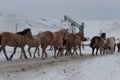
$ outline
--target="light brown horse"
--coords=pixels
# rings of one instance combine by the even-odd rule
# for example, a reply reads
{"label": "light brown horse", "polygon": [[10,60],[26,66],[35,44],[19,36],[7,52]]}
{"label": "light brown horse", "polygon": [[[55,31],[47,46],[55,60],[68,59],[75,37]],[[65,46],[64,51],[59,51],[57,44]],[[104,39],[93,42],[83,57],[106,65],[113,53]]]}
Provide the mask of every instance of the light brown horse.
{"label": "light brown horse", "polygon": [[[63,38],[68,31],[68,29],[61,29],[61,30],[54,32],[46,31],[41,33],[41,37],[39,38],[41,38],[41,42],[42,54],[42,59],[44,59],[44,54],[47,58],[47,54],[46,51],[45,51],[48,46],[48,45],[56,47],[54,49],[54,55],[55,59],[57,57],[56,54],[56,52],[57,48],[59,51],[60,47],[62,49],[63,47]],[[62,50],[61,51],[62,54]]]}
{"label": "light brown horse", "polygon": [[[26,38],[33,39],[32,35],[31,30],[32,29],[28,28],[20,32],[14,33],[9,32],[5,32],[1,33],[1,35],[0,39],[1,43],[0,44],[1,44],[0,51],[0,53],[2,49],[3,51],[3,52],[7,60],[11,60],[14,55],[16,52],[17,47],[20,47],[22,52],[23,52],[25,58],[27,59],[27,56],[26,56],[24,48],[26,44]],[[9,56],[7,56],[5,48],[7,46],[15,47],[14,48],[14,50],[9,59],[8,57]]]}
{"label": "light brown horse", "polygon": [[[81,50],[81,41],[84,41],[88,40],[84,37],[84,33],[80,32],[79,32],[75,34],[69,34],[66,39],[67,43],[66,47],[67,45],[66,49],[67,47],[67,51],[65,55],[71,54],[70,55],[72,56],[75,51],[77,55],[78,54],[76,50],[76,47],[79,47],[80,55],[82,55]],[[72,47],[74,49],[72,53]]]}
{"label": "light brown horse", "polygon": [[[69,34],[68,29],[65,29],[63,28],[55,32],[54,33],[54,40],[56,41],[53,41],[57,43],[57,46],[55,43],[54,48],[55,53],[54,51],[55,54],[54,57],[57,57],[59,55],[62,56],[63,54],[63,49],[66,43],[65,37]],[[57,56],[56,55],[56,51],[58,50]]]}
{"label": "light brown horse", "polygon": [[49,45],[53,45],[53,37],[54,37],[53,33],[49,31],[44,31],[46,32],[42,32],[40,38],[41,38],[41,42],[42,54],[42,59],[44,59],[44,56],[47,57],[46,49],[48,46]]}
{"label": "light brown horse", "polygon": [[115,38],[113,37],[110,37],[106,38],[106,40],[105,49],[106,53],[114,53],[115,51],[115,45],[116,47]]}
{"label": "light brown horse", "polygon": [[[28,38],[27,39],[26,43],[28,46],[28,51],[30,56],[32,57],[30,49],[32,48],[36,48],[35,49],[33,56],[35,58],[36,51],[38,50],[38,56],[40,56],[40,52],[39,54],[40,50],[39,47],[41,43],[40,36],[40,34],[36,35],[34,35],[33,38],[33,40],[32,40]],[[21,56],[22,56],[22,55],[21,54]]]}

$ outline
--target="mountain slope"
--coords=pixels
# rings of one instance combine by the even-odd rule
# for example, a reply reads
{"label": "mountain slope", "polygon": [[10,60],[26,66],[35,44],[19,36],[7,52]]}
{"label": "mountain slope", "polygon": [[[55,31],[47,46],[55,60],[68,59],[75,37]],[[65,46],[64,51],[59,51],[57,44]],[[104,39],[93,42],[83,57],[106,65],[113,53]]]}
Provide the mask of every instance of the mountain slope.
{"label": "mountain slope", "polygon": [[[19,31],[29,27],[30,28],[32,29],[33,34],[37,34],[38,32],[50,30],[48,31],[56,31],[60,29],[61,27],[61,20],[59,19],[45,18],[33,19],[28,17],[22,16],[17,16],[5,13],[6,12],[0,12],[0,28],[1,26],[0,32],[6,31],[15,32],[16,30],[15,31],[16,27],[16,23],[17,24],[17,28],[18,30],[16,31]],[[80,21],[78,20],[76,21],[81,22],[81,21],[84,22],[85,24],[85,35],[91,37],[99,34],[100,32],[101,29],[103,31],[101,32],[106,32],[106,35],[109,36],[116,36],[114,37],[119,38],[120,36],[117,34],[119,34],[120,24],[120,20],[116,20],[118,19],[114,20],[80,20]]]}

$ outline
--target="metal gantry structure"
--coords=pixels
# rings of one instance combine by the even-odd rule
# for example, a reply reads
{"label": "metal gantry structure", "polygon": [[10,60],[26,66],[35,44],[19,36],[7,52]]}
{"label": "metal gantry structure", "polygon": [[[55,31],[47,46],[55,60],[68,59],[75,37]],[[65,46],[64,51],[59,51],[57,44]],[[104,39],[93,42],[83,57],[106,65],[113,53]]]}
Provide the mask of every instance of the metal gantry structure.
{"label": "metal gantry structure", "polygon": [[79,30],[81,27],[81,25],[80,25],[75,21],[66,15],[64,15],[64,20],[61,21],[61,25],[64,21],[65,22],[69,23],[67,25],[70,33],[74,33],[72,34],[76,33],[76,26]]}

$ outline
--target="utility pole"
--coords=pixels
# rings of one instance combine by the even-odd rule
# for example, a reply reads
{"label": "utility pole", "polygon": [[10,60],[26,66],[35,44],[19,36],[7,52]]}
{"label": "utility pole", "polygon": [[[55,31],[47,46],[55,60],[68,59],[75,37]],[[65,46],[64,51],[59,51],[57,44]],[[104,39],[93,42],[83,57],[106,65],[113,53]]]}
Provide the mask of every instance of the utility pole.
{"label": "utility pole", "polygon": [[17,23],[16,25],[15,32],[17,32]]}
{"label": "utility pole", "polygon": [[100,29],[100,36],[102,32],[102,29]]}

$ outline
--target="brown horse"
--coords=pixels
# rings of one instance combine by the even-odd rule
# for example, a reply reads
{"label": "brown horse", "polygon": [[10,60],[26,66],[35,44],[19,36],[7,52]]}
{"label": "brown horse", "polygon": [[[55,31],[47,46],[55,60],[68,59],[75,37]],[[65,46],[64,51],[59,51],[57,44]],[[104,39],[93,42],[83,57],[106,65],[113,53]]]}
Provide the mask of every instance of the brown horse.
{"label": "brown horse", "polygon": [[[35,58],[36,51],[38,50],[38,56],[40,56],[39,51],[40,51],[39,48],[41,42],[40,38],[40,34],[36,35],[34,35],[33,38],[33,40],[32,40],[28,38],[27,39],[26,43],[28,46],[28,51],[30,56],[32,57],[30,49],[32,48],[36,48],[35,49],[33,56]],[[21,54],[21,56],[22,56],[22,55]]]}
{"label": "brown horse", "polygon": [[[56,54],[56,50],[58,50],[62,51],[61,52],[62,55],[63,48],[63,38],[66,34],[68,31],[68,29],[61,29],[61,30],[54,32],[46,31],[41,33],[41,37],[40,35],[41,41],[42,55],[42,59],[44,59],[44,54],[47,58],[47,54],[46,51],[45,51],[48,46],[48,45],[56,47],[54,49],[54,57],[56,58],[57,57]],[[62,50],[60,50],[61,48]],[[58,52],[59,52],[60,51],[58,51]]]}
{"label": "brown horse", "polygon": [[[0,44],[1,44],[0,51],[0,53],[2,49],[3,51],[3,52],[7,60],[11,60],[14,55],[16,52],[17,47],[20,47],[22,52],[23,52],[25,58],[27,59],[27,56],[26,56],[24,48],[26,44],[26,38],[33,39],[32,35],[31,30],[32,29],[28,28],[20,32],[14,33],[9,32],[5,32],[1,33],[1,35],[0,39],[1,43]],[[10,46],[14,47],[14,50],[9,59],[8,57],[9,56],[7,56],[5,48],[6,46]]]}
{"label": "brown horse", "polygon": [[120,42],[117,43],[117,49],[119,50],[117,50],[119,54],[120,52]]}
{"label": "brown horse", "polygon": [[96,56],[99,48],[100,48],[100,54],[102,54],[102,51],[104,55],[105,43],[103,38],[98,36],[95,36],[91,39],[90,46],[92,49],[92,54],[94,57],[94,51],[96,48]]}
{"label": "brown horse", "polygon": [[46,32],[42,32],[40,38],[41,38],[41,42],[42,54],[42,59],[44,59],[44,56],[47,57],[46,49],[48,46],[49,45],[53,45],[53,41],[52,43],[53,37],[54,37],[52,32],[48,31],[44,31]]}
{"label": "brown horse", "polygon": [[[84,37],[84,33],[80,32],[79,32],[75,34],[68,34],[67,39],[66,37],[67,45],[66,44],[67,48],[66,46],[67,50],[66,55],[71,54],[71,57],[75,51],[77,55],[78,54],[76,50],[76,47],[79,47],[80,55],[82,55],[81,50],[81,41],[84,41],[88,40]],[[72,47],[74,49],[72,53]]]}
{"label": "brown horse", "polygon": [[[55,32],[54,33],[54,39],[56,44],[57,42],[57,46],[55,43],[54,46],[54,50],[55,52],[54,51],[55,55],[53,56],[57,57],[59,55],[62,56],[63,54],[63,49],[66,43],[65,37],[69,34],[68,29],[65,29],[63,28]],[[56,55],[56,51],[58,50],[57,56]],[[56,39],[56,40],[55,41],[55,39]]]}

